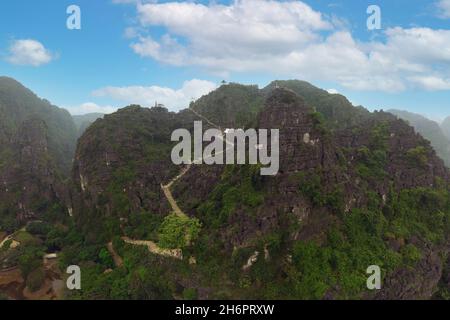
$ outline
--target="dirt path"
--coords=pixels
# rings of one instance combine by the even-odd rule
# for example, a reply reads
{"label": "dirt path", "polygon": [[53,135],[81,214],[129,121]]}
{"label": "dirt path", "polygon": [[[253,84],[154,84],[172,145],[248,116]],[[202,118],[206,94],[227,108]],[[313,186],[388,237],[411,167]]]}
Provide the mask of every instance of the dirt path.
{"label": "dirt path", "polygon": [[140,240],[133,240],[127,237],[122,237],[122,240],[126,243],[134,245],[146,246],[150,252],[160,255],[164,256],[178,259],[182,260],[183,259],[182,250],[180,249],[166,249],[160,248],[157,244],[152,241]]}
{"label": "dirt path", "polygon": [[[160,248],[157,244],[152,241],[140,240],[133,240],[127,237],[122,237],[122,240],[126,243],[134,245],[140,245],[147,246],[148,250],[152,253],[168,257],[179,259],[183,259],[182,250],[180,249],[166,249]],[[186,174],[187,174],[192,167],[191,163],[184,167],[176,177],[172,179],[167,185],[161,184],[161,187],[165,196],[167,200],[170,204],[174,213],[180,217],[188,217],[180,208],[171,191],[171,187],[180,179]],[[219,126],[215,124],[205,117],[198,113],[192,109],[188,109],[196,115],[207,122],[214,127],[218,129],[223,133],[223,131]],[[225,150],[216,154],[217,155],[221,154],[225,152],[232,147],[234,148],[234,144],[226,140],[227,139],[220,138],[222,141],[231,146]],[[108,243],[108,249],[113,256],[113,257],[117,267],[117,264],[113,252],[115,252],[112,243]],[[196,163],[196,160],[193,161]]]}
{"label": "dirt path", "polygon": [[113,246],[113,244],[114,243],[110,242],[107,244],[107,248],[113,259],[115,266],[119,268],[123,266],[123,259],[118,255]]}
{"label": "dirt path", "polygon": [[199,117],[204,120],[209,124],[214,127],[222,131],[221,127],[212,122],[208,119],[194,110],[195,109],[190,108],[187,110],[189,110]]}
{"label": "dirt path", "polygon": [[14,235],[17,233],[13,233],[13,234],[8,236],[1,241],[0,244],[0,248],[2,248],[5,243],[10,240],[11,240],[11,243],[9,248],[15,248],[19,246],[20,244],[21,243],[15,240],[14,239]]}
{"label": "dirt path", "polygon": [[[176,215],[183,217],[188,216],[181,210],[173,196],[170,189],[174,183],[175,183],[185,175],[191,168],[193,164],[189,164],[182,169],[179,175],[172,179],[169,183],[165,185],[161,184],[161,187],[164,193],[164,194],[171,206]],[[206,121],[211,125],[218,129],[223,133],[223,130],[218,126],[202,115],[198,113],[192,109],[188,109],[196,115]],[[220,138],[221,140],[231,146],[224,150],[214,155],[216,156],[225,153],[229,149],[234,146],[234,144],[225,139],[225,141],[221,136]],[[197,159],[192,162],[194,163],[202,159]]]}
{"label": "dirt path", "polygon": [[166,198],[170,204],[174,212],[177,216],[183,217],[187,217],[187,216],[180,208],[174,198],[172,194],[170,189],[173,184],[180,179],[190,170],[191,166],[191,163],[184,168],[183,169],[179,175],[173,179],[166,185],[161,184],[161,187],[163,191]]}

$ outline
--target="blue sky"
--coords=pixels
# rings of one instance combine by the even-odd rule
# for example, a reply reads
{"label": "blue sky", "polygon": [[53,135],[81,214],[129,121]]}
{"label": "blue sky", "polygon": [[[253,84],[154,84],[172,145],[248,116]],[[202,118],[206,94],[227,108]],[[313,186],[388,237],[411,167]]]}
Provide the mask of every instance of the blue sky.
{"label": "blue sky", "polygon": [[[138,103],[148,106],[156,101],[164,103],[170,110],[178,110],[187,105],[190,100],[210,91],[223,80],[266,86],[273,79],[303,79],[325,89],[333,89],[347,96],[353,103],[363,105],[371,110],[397,108],[418,112],[437,119],[450,115],[450,0],[404,0],[376,1],[354,0],[278,1],[264,0],[175,2],[169,1],[98,0],[17,0],[0,2],[0,74],[15,78],[44,98],[59,106],[65,107],[75,114],[99,111],[110,112],[131,103]],[[81,30],[66,29],[67,7],[74,4],[81,8]],[[368,30],[366,9],[373,3],[381,8],[381,30]]]}

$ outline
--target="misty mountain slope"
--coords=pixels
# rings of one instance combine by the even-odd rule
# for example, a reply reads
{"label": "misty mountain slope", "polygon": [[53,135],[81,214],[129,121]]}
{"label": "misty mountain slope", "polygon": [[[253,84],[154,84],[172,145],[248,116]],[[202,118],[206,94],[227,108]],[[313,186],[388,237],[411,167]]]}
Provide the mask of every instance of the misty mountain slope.
{"label": "misty mountain slope", "polygon": [[0,141],[2,147],[0,151],[0,224],[3,229],[9,230],[19,223],[31,219],[39,218],[45,214],[50,216],[52,212],[68,214],[63,204],[67,191],[62,183],[64,175],[67,175],[70,170],[76,141],[76,131],[75,126],[69,113],[52,105],[48,102],[39,98],[12,78],[0,77]]}
{"label": "misty mountain slope", "polygon": [[77,134],[79,138],[89,126],[98,119],[103,118],[104,114],[100,113],[88,113],[90,114],[78,115],[73,115],[72,117],[74,121],[77,130]]}
{"label": "misty mountain slope", "polygon": [[18,129],[23,122],[29,119],[42,119],[46,124],[48,129],[49,149],[50,154],[61,173],[67,175],[72,165],[72,160],[76,145],[77,133],[75,125],[69,112],[65,110],[52,105],[46,100],[39,98],[31,91],[13,79],[5,77],[0,77],[0,110],[3,131],[1,139],[11,141],[12,137],[18,132]]}
{"label": "misty mountain slope", "polygon": [[448,117],[444,119],[444,120],[441,124],[441,126],[440,126],[445,136],[449,139],[450,139],[450,117]]}
{"label": "misty mountain slope", "polygon": [[[439,124],[422,116],[421,115],[405,111],[397,110],[392,109],[387,111],[410,123],[416,130],[419,133],[424,137],[429,140],[439,156],[443,159],[447,166],[450,166],[450,140],[444,133]],[[443,123],[443,128],[445,127],[445,123]]]}

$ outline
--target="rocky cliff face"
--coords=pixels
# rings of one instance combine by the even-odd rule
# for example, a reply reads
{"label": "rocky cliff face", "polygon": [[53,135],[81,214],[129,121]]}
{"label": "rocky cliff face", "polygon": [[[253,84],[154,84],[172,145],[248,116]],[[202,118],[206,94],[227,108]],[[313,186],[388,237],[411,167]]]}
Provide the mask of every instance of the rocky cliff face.
{"label": "rocky cliff face", "polygon": [[2,146],[0,153],[0,220],[3,227],[7,229],[16,224],[40,217],[44,214],[61,205],[67,198],[67,191],[63,185],[63,176],[68,173],[68,168],[71,164],[76,139],[74,125],[68,112],[51,105],[46,101],[40,99],[30,91],[12,79],[0,77],[0,142]]}
{"label": "rocky cliff face", "polygon": [[11,138],[17,131],[23,122],[31,118],[43,120],[47,126],[48,134],[48,150],[50,155],[54,160],[57,167],[61,174],[68,176],[72,165],[72,161],[76,143],[77,133],[75,125],[70,114],[65,110],[52,105],[47,100],[41,99],[28,89],[13,79],[4,77],[0,77],[0,111],[2,126],[3,136]]}
{"label": "rocky cliff face", "polygon": [[[259,235],[269,232],[281,225],[283,217],[277,216],[276,212],[291,212],[300,220],[307,218],[315,208],[313,203],[298,193],[300,178],[304,174],[304,180],[319,179],[320,193],[331,194],[338,188],[344,211],[349,212],[352,208],[366,206],[369,200],[367,190],[373,192],[381,203],[386,202],[391,188],[398,190],[422,187],[433,187],[440,178],[447,182],[450,176],[441,159],[438,158],[428,142],[419,135],[406,123],[386,113],[373,114],[371,118],[358,125],[332,132],[326,129],[324,119],[291,90],[275,89],[268,98],[265,107],[258,116],[258,128],[280,128],[280,171],[276,177],[260,178],[263,182],[266,193],[264,204],[260,206],[256,215],[258,222],[252,221],[248,223],[245,210],[235,212],[224,227],[234,231],[232,238],[227,234],[226,239],[231,247],[246,245]],[[219,166],[194,168],[175,188],[175,193],[191,212],[195,216],[197,206],[208,199],[211,185],[216,185],[220,182],[224,167]],[[410,153],[417,148],[423,152],[422,164]],[[241,178],[235,177],[232,184],[242,184]],[[380,168],[370,172],[378,163]],[[378,149],[380,158],[373,155]]]}
{"label": "rocky cliff face", "polygon": [[35,219],[42,213],[54,204],[59,202],[65,198],[65,190],[60,179],[56,174],[55,166],[48,154],[48,139],[47,135],[48,131],[46,125],[42,120],[35,119],[31,119],[24,122],[19,129],[13,143],[13,155],[14,163],[11,167],[5,168],[2,172],[3,191],[0,195],[3,203],[10,203],[9,210],[15,211],[15,216],[18,221],[23,222],[28,220]]}
{"label": "rocky cliff face", "polygon": [[[259,243],[276,234],[287,241],[284,248],[277,248],[283,252],[297,241],[319,243],[326,248],[330,231],[347,222],[342,216],[350,216],[361,209],[383,212],[391,212],[391,200],[406,190],[434,189],[449,183],[449,174],[441,159],[437,157],[429,142],[416,133],[407,123],[383,112],[366,115],[344,126],[335,127],[330,130],[323,116],[310,107],[293,91],[278,88],[271,91],[257,121],[259,128],[280,128],[280,173],[274,177],[260,177],[257,170],[218,166],[199,166],[190,171],[174,188],[174,193],[190,214],[199,218],[205,223],[204,228],[220,242],[229,254],[239,248],[257,248]],[[388,275],[383,293],[377,298],[430,298],[436,290],[437,284],[443,275],[440,246],[414,237],[406,240],[406,244],[422,249],[422,256],[413,269],[400,267]],[[391,252],[404,250],[405,240],[403,236],[383,243],[383,235],[380,240],[390,253],[391,241],[404,243]],[[339,290],[333,293],[334,289],[326,295],[336,298],[340,295]],[[395,219],[391,216],[400,213],[388,213],[387,219]]]}
{"label": "rocky cliff face", "polygon": [[185,121],[182,113],[178,114],[172,113],[163,108],[155,108],[149,109],[136,106],[130,106],[96,121],[85,133],[79,141],[74,163],[73,176],[74,188],[72,194],[72,199],[74,214],[77,220],[81,223],[94,217],[102,224],[101,219],[109,217],[125,220],[129,218],[130,214],[140,212],[158,215],[164,215],[170,212],[170,208],[161,188],[161,183],[167,183],[177,172],[178,168],[171,163],[170,157],[171,149],[173,145],[169,140],[173,129],[193,125],[190,121]]}

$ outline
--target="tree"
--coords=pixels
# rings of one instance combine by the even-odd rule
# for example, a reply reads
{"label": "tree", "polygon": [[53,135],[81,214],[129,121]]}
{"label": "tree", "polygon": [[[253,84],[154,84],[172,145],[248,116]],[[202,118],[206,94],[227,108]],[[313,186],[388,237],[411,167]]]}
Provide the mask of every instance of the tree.
{"label": "tree", "polygon": [[201,228],[201,224],[198,219],[190,218],[186,216],[180,216],[173,214],[166,217],[161,225],[159,235],[159,243],[161,247],[166,248],[183,248],[189,245],[193,241],[197,238]]}
{"label": "tree", "polygon": [[108,268],[112,268],[114,265],[113,260],[110,253],[109,252],[106,248],[102,248],[99,253],[99,257],[100,263],[104,266]]}
{"label": "tree", "polygon": [[42,260],[43,252],[39,249],[41,248],[33,247],[24,247],[23,252],[19,258],[19,267],[21,271],[24,278],[27,278],[30,273],[38,268],[42,266]]}

